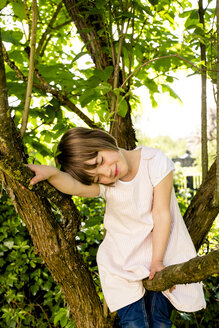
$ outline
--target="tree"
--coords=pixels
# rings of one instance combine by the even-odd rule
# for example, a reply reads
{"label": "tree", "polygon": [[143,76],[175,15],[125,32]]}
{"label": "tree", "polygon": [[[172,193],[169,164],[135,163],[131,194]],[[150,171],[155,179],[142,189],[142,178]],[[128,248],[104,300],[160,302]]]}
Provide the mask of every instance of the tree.
{"label": "tree", "polygon": [[[38,98],[41,104],[32,104],[29,115],[29,124],[22,141],[19,131],[25,98],[31,34],[31,18],[30,3],[26,1],[11,2],[12,16],[17,21],[27,21],[25,32],[21,33],[22,25],[17,25],[9,30],[5,28],[2,32],[3,41],[10,43],[11,47],[7,51],[2,44],[0,48],[0,165],[3,183],[15,206],[29,230],[35,249],[45,262],[54,278],[59,284],[70,306],[77,327],[111,327],[115,325],[113,315],[106,319],[90,273],[77,249],[75,240],[80,224],[80,215],[70,197],[58,192],[46,182],[41,183],[30,190],[29,182],[32,176],[29,170],[22,164],[35,157],[37,162],[43,162],[43,157],[52,155],[55,150],[48,147],[66,130],[75,125],[67,117],[66,110],[73,112],[90,127],[108,128],[117,138],[120,146],[130,149],[135,147],[135,137],[131,119],[131,112],[135,98],[131,90],[143,83],[149,88],[152,102],[156,104],[155,93],[162,90],[176,97],[169,84],[173,79],[167,72],[177,65],[191,65],[191,56],[184,60],[177,53],[179,43],[174,34],[161,24],[161,18],[173,26],[178,7],[175,3],[164,0],[153,6],[150,1],[145,6],[139,1],[107,1],[108,9],[104,11],[105,5],[102,1],[81,1],[65,0],[66,10],[61,1],[58,5],[49,0],[39,3],[38,10],[39,14],[32,97]],[[198,249],[218,212],[218,208],[212,201],[215,188],[215,166],[213,166],[189,207],[185,217],[191,236]],[[215,263],[218,252],[214,252],[209,258],[196,259],[194,266],[208,263],[207,268],[202,270],[195,275],[196,282],[216,272]],[[69,19],[68,12],[77,29],[77,33],[86,46],[77,54],[67,48],[63,49],[72,38],[72,26]],[[77,59],[89,52],[93,62],[91,68],[81,69],[77,68]],[[173,283],[175,268],[170,267],[156,276],[153,281],[153,285],[168,273]],[[21,100],[13,107],[9,107],[8,100],[7,87],[9,91],[9,96]],[[56,220],[53,209],[60,210],[62,220]],[[7,65],[7,86],[3,58]],[[19,183],[23,184],[28,189],[22,190]],[[97,113],[101,123],[94,120]],[[183,1],[180,6],[186,6],[189,2]],[[149,283],[145,281],[146,287],[150,288]],[[0,8],[7,4],[5,0]],[[2,15],[3,22],[7,18]],[[169,287],[163,285],[160,289]],[[202,228],[197,232],[196,227]],[[149,65],[153,62],[153,68]]]}

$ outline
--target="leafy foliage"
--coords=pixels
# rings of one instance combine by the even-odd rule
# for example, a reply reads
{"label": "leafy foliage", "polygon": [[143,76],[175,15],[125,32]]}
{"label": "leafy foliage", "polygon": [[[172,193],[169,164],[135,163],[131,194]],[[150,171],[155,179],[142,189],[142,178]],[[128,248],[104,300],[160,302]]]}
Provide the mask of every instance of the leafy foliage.
{"label": "leafy foliage", "polygon": [[20,218],[16,214],[13,206],[9,198],[3,193],[0,203],[0,251],[1,255],[0,264],[0,307],[1,327],[53,327],[51,326],[73,328],[74,324],[69,317],[69,310],[64,301],[59,287],[54,281],[51,275],[38,256],[34,253],[34,249],[27,230]]}

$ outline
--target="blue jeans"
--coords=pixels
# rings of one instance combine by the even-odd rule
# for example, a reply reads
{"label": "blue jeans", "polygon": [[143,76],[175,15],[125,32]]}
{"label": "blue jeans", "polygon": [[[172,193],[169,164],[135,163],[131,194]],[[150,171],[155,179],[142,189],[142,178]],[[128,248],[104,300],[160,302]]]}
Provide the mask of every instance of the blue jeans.
{"label": "blue jeans", "polygon": [[170,319],[171,313],[174,308],[167,298],[160,292],[147,291],[144,296],[144,297],[137,301],[133,303],[118,310],[117,312],[120,319],[120,326],[123,328],[169,328],[173,325]]}

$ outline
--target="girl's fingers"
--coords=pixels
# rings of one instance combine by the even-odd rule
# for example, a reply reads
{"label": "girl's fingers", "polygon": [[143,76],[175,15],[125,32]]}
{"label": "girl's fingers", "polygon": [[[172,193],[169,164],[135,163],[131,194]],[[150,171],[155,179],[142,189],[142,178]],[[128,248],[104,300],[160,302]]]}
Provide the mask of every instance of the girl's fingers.
{"label": "girl's fingers", "polygon": [[150,280],[152,280],[154,278],[155,272],[150,272],[149,279]]}
{"label": "girl's fingers", "polygon": [[42,181],[41,176],[36,176],[32,178],[30,182],[31,185],[33,185],[41,181],[41,179]]}

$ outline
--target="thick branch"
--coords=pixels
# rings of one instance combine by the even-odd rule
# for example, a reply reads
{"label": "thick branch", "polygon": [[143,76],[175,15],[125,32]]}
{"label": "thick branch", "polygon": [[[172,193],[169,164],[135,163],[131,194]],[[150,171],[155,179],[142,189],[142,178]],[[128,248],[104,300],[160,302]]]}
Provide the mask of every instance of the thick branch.
{"label": "thick branch", "polygon": [[8,99],[6,81],[5,69],[4,65],[2,49],[1,28],[0,30],[0,133],[1,131],[0,136],[1,142],[4,142],[6,147],[9,148],[14,149],[17,147],[14,147],[13,140],[11,140],[11,135],[13,135],[13,131],[12,122],[9,118],[11,117],[8,103]]}
{"label": "thick branch", "polygon": [[29,65],[29,69],[27,87],[25,103],[24,109],[22,117],[21,132],[21,136],[22,138],[24,134],[27,126],[29,111],[30,104],[32,91],[33,82],[34,70],[34,61],[35,51],[36,41],[37,21],[37,4],[36,0],[32,0],[32,24],[31,35],[30,52]]}
{"label": "thick branch", "polygon": [[152,281],[147,279],[143,280],[144,287],[148,290],[159,291],[163,291],[168,289],[178,284],[183,284],[199,282],[203,280],[212,275],[219,274],[219,250],[215,250],[217,251],[213,251],[207,255],[199,257],[199,256],[196,257],[187,262],[181,263],[182,264],[172,265],[167,267],[163,270],[157,273],[156,274]]}
{"label": "thick branch", "polygon": [[219,212],[219,205],[214,203],[216,184],[216,161],[210,169],[205,180],[204,180],[202,184],[193,198],[185,214],[184,215],[184,219],[196,249],[197,250],[199,249]]}
{"label": "thick branch", "polygon": [[[33,172],[32,172],[25,166],[20,162],[16,160],[13,156],[8,155],[6,150],[4,144],[0,142],[0,169],[8,175],[12,179],[14,179],[20,183],[28,189],[36,192],[40,196],[46,198],[51,202],[57,206],[60,211],[62,215],[62,227],[66,234],[66,238],[69,242],[74,243],[75,241],[75,237],[77,233],[81,218],[79,213],[70,196],[63,194],[58,191],[47,182],[41,182],[34,186],[31,186],[29,183],[33,176]],[[71,219],[74,218],[74,221]]]}
{"label": "thick branch", "polygon": [[104,26],[103,17],[99,14],[90,14],[89,9],[89,5],[92,13],[93,5],[91,1],[84,3],[83,1],[69,0],[64,0],[65,5],[70,16],[75,25],[82,40],[86,46],[90,54],[95,65],[99,69],[103,69],[107,67],[107,66],[111,64],[111,59],[106,52],[102,51],[103,48],[108,46],[107,45],[105,33],[99,36],[97,31],[104,30]]}

